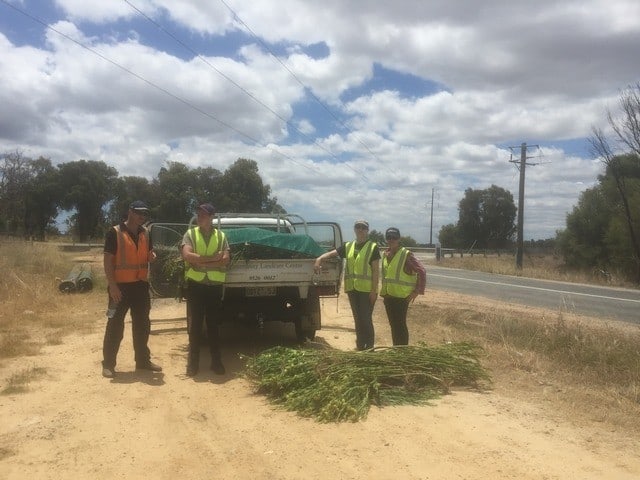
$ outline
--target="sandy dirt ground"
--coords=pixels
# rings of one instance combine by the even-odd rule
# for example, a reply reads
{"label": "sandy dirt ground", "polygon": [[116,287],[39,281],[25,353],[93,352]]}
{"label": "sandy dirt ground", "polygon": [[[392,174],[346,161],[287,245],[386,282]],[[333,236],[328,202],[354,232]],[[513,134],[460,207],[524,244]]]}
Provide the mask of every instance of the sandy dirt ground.
{"label": "sandy dirt ground", "polygon": [[[0,479],[8,479],[302,479],[640,479],[640,458],[637,438],[628,437],[604,423],[574,421],[580,415],[578,406],[572,419],[538,395],[515,395],[505,379],[498,380],[490,392],[455,391],[427,406],[372,408],[367,419],[356,423],[322,424],[273,407],[263,396],[255,394],[250,384],[241,377],[243,362],[238,354],[252,355],[269,345],[293,341],[293,328],[269,324],[261,335],[242,329],[223,330],[226,376],[217,376],[205,369],[194,380],[185,376],[186,352],[185,305],[171,300],[153,300],[151,345],[153,359],[164,367],[163,373],[135,372],[129,322],[118,359],[118,376],[112,380],[102,378],[100,362],[104,320],[92,334],[66,337],[61,345],[46,347],[39,356],[5,362],[0,372],[2,383],[12,373],[29,366],[46,367],[47,375],[31,383],[26,393],[0,396]],[[346,298],[323,300],[323,327],[316,340],[344,350],[354,348],[353,325]],[[380,301],[375,310],[377,344],[389,344],[389,331]],[[104,305],[97,305],[84,312],[88,317],[104,318]],[[443,301],[441,293],[431,292],[417,302]],[[415,317],[412,321],[413,340],[420,335]],[[209,366],[207,350],[202,353],[201,366]]]}

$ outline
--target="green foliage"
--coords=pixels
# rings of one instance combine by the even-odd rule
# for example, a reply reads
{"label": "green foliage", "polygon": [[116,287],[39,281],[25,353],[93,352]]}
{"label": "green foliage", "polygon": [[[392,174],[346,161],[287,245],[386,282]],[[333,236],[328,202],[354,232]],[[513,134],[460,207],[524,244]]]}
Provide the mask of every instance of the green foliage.
{"label": "green foliage", "polygon": [[0,226],[0,230],[15,235],[26,235],[42,240],[48,231],[52,231],[59,210],[69,211],[68,225],[78,241],[103,236],[107,228],[121,220],[131,201],[138,199],[146,201],[150,207],[152,218],[164,222],[188,222],[193,216],[196,206],[206,202],[213,203],[219,212],[286,213],[275,197],[270,197],[271,187],[262,182],[256,161],[239,158],[223,173],[212,167],[200,167],[193,169],[179,162],[170,162],[158,172],[158,176],[150,181],[142,177],[119,177],[117,170],[103,162],[82,160],[60,164],[56,169],[48,159],[42,158],[35,160],[25,157],[19,152],[0,154]]}
{"label": "green foliage", "polygon": [[386,243],[385,241],[384,232],[379,232],[375,229],[370,231],[369,235],[369,239],[376,243],[380,245]]}
{"label": "green foliage", "polygon": [[94,161],[81,160],[62,164],[58,166],[62,186],[64,191],[61,204],[64,209],[76,211],[72,217],[75,225],[75,233],[79,241],[84,241],[95,236],[102,236],[105,221],[103,209],[108,201],[112,199],[118,176],[117,170],[101,161]]}
{"label": "green foliage", "polygon": [[493,184],[490,188],[482,190],[467,189],[463,198],[459,204],[459,219],[456,225],[446,225],[441,228],[439,235],[440,243],[448,248],[467,248],[473,245],[477,248],[486,249],[501,249],[508,248],[511,244],[515,228],[515,222],[517,209],[514,203],[512,194],[508,191]]}
{"label": "green foliage", "polygon": [[43,240],[48,229],[52,224],[56,216],[61,195],[60,180],[57,170],[52,166],[50,160],[42,157],[35,160],[23,156],[19,151],[2,155],[3,162],[0,168],[0,224],[7,233]]}
{"label": "green foliage", "polygon": [[[572,267],[587,269],[595,267],[618,271],[632,278],[635,274],[634,250],[630,233],[630,227],[636,232],[640,232],[640,166],[639,157],[631,154],[611,158],[607,166],[605,173],[598,178],[598,184],[582,193],[577,204],[567,218],[565,230],[558,233],[558,245],[566,264]],[[621,193],[621,187],[624,192],[624,202]]]}
{"label": "green foliage", "polygon": [[181,163],[173,162],[166,168],[162,168],[154,185],[156,193],[151,196],[158,199],[157,205],[149,201],[154,217],[165,222],[185,222],[191,218],[198,204],[207,202],[213,204],[219,212],[245,212],[266,213],[274,211],[284,213],[284,209],[277,204],[277,199],[269,197],[271,187],[263,184],[256,161],[239,159],[222,174],[217,170],[209,167],[192,169]]}
{"label": "green foliage", "polygon": [[63,194],[60,179],[60,173],[51,163],[49,159],[41,157],[31,162],[31,171],[30,178],[25,188],[25,229],[28,235],[38,240],[44,240],[46,232],[52,225],[58,212],[58,206]]}
{"label": "green foliage", "polygon": [[282,347],[274,347],[248,360],[246,375],[256,386],[259,392],[264,393],[276,403],[303,416],[312,417],[322,422],[358,421],[366,416],[371,405],[421,404],[448,392],[452,385],[477,387],[480,382],[489,382],[489,376],[478,361],[481,348],[471,343],[448,343],[431,347],[424,344],[377,349],[360,352],[350,352],[328,349],[294,349]]}
{"label": "green foliage", "polygon": [[[127,176],[118,178],[114,186],[113,198],[109,204],[106,220],[107,225],[114,225],[127,215],[128,207],[133,200],[143,199],[150,205],[157,205],[159,200],[160,195],[157,195],[154,187],[145,177]],[[153,218],[155,212],[152,209],[151,213]]]}
{"label": "green foliage", "polygon": [[219,211],[234,212],[251,212],[260,213],[285,212],[278,204],[276,198],[270,198],[271,189],[269,185],[264,185],[258,171],[257,163],[252,160],[240,158],[224,172],[217,197],[217,207]]}
{"label": "green foliage", "polygon": [[155,209],[155,217],[164,222],[184,222],[191,218],[197,205],[196,188],[196,180],[193,171],[187,166],[178,162],[170,162],[167,169],[164,167],[160,169],[157,178],[154,182],[155,190],[162,193],[156,205],[150,205],[152,209]]}
{"label": "green foliage", "polygon": [[453,224],[449,224],[442,226],[438,235],[438,238],[441,245],[447,248],[461,248],[462,244],[457,226]]}

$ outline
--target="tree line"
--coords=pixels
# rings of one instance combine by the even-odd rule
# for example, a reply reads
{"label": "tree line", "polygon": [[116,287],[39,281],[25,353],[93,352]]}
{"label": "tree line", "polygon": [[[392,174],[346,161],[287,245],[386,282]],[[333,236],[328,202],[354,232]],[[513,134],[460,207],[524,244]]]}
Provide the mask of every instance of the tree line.
{"label": "tree line", "polygon": [[[55,221],[61,211],[69,211],[68,230],[80,241],[103,236],[105,229],[119,220],[132,199],[145,199],[152,208],[152,216],[166,222],[185,222],[200,201],[210,201],[222,212],[286,212],[271,195],[271,187],[262,182],[256,161],[239,158],[224,173],[211,167],[191,168],[179,162],[170,162],[150,181],[142,177],[128,176],[120,177],[116,169],[100,161],[80,160],[53,166],[48,158],[30,159],[17,152],[0,155],[0,233],[42,240],[55,229]],[[567,216],[565,229],[558,231],[552,242],[567,266],[583,269],[598,268],[619,273],[640,284],[640,109],[640,83],[625,89],[620,96],[620,115],[606,114],[616,144],[611,144],[602,130],[594,128],[590,140],[593,155],[603,161],[604,173],[599,176],[597,185],[580,194],[578,203]],[[444,225],[439,232],[440,243],[447,248],[476,249],[513,249],[517,210],[512,193],[494,184],[487,189],[467,189],[458,206],[459,218],[455,224]],[[370,236],[384,244],[384,233],[373,230]],[[403,243],[408,246],[417,245],[412,237],[402,237]],[[542,242],[548,247],[551,239]]]}
{"label": "tree line", "polygon": [[61,212],[68,212],[67,227],[69,232],[80,242],[102,237],[109,226],[117,223],[126,212],[130,202],[135,199],[143,199],[150,205],[152,217],[167,222],[183,222],[191,217],[198,203],[212,202],[220,212],[285,212],[271,193],[271,187],[262,182],[256,161],[240,158],[223,172],[211,167],[191,168],[179,162],[170,162],[150,181],[143,177],[131,176],[120,177],[116,169],[101,161],[81,160],[64,163],[54,166],[48,158],[32,159],[18,151],[0,155],[0,233],[43,241],[49,233],[57,233],[56,220]]}

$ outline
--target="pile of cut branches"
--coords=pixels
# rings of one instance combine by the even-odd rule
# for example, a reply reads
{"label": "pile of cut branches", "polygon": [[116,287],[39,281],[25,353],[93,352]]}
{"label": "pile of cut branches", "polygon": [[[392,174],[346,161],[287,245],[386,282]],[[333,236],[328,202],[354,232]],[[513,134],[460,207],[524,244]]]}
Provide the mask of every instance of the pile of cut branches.
{"label": "pile of cut branches", "polygon": [[273,347],[254,357],[248,358],[245,376],[256,386],[258,392],[265,394],[277,405],[306,417],[312,417],[321,422],[357,421],[367,416],[371,404],[379,406],[409,404],[423,404],[448,392],[451,386],[468,386],[479,389],[483,383],[490,383],[490,376],[480,364],[478,358],[482,348],[472,343],[448,343],[436,346],[425,345],[384,347],[359,352],[328,349],[297,349],[282,347]]}

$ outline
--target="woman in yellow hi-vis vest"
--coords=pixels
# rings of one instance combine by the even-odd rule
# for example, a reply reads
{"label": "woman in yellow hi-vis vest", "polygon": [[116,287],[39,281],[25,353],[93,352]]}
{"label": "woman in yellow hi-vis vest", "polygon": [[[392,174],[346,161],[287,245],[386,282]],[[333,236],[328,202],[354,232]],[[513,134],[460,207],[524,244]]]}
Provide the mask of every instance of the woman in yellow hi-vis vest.
{"label": "woman in yellow hi-vis vest", "polygon": [[346,260],[344,279],[345,283],[345,291],[348,296],[354,320],[356,333],[356,349],[363,350],[373,348],[375,336],[372,318],[373,309],[377,298],[377,292],[379,277],[379,269],[380,253],[376,243],[368,239],[369,223],[363,220],[357,220],[354,225],[355,241],[348,242],[335,249],[325,253],[316,259],[314,269],[318,274],[321,270],[321,262],[325,259],[337,256]]}
{"label": "woman in yellow hi-vis vest", "polygon": [[381,294],[391,329],[393,345],[408,345],[409,336],[406,321],[408,306],[420,294],[424,294],[426,282],[426,272],[424,267],[414,255],[407,249],[400,246],[400,232],[396,227],[387,228],[385,235],[388,247],[383,254],[382,265],[382,283]]}
{"label": "woman in yellow hi-vis vest", "polygon": [[221,313],[223,286],[226,276],[226,267],[230,261],[229,246],[224,233],[213,227],[214,207],[209,203],[200,205],[197,209],[197,227],[190,228],[185,234],[182,241],[181,252],[186,264],[185,276],[187,281],[187,304],[192,322],[189,331],[189,350],[186,375],[193,377],[199,372],[200,347],[202,340],[203,322],[206,322],[207,334],[211,356],[211,369],[218,374],[224,374],[225,370],[221,357],[218,330],[218,318]]}

